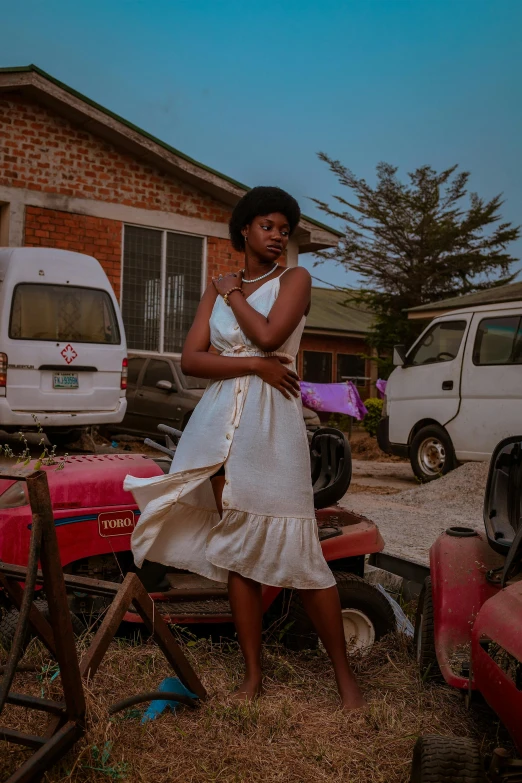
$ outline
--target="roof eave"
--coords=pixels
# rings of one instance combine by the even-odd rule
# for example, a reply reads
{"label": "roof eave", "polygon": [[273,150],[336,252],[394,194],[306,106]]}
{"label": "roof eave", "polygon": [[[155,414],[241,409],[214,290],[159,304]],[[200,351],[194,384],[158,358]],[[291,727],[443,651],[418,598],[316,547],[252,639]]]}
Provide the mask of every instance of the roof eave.
{"label": "roof eave", "polygon": [[[86,130],[126,150],[141,162],[152,165],[205,192],[223,203],[233,206],[248,191],[249,187],[199,163],[69,87],[35,66],[26,66],[0,69],[0,92],[21,91],[58,112]],[[295,235],[300,252],[312,252],[336,246],[342,233],[303,215]]]}

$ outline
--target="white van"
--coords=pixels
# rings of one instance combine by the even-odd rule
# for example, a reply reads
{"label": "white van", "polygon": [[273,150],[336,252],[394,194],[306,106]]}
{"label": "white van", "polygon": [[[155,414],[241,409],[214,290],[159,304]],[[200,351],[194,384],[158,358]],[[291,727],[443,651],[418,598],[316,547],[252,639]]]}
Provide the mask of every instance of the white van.
{"label": "white van", "polygon": [[383,415],[378,432],[379,445],[385,452],[409,457],[414,473],[423,481],[430,480],[453,469],[459,461],[487,461],[499,440],[519,432],[522,419],[522,301],[467,308],[435,318],[405,355],[400,345],[393,351],[396,366],[387,383]]}
{"label": "white van", "polygon": [[52,248],[0,248],[0,429],[8,432],[35,429],[34,414],[47,434],[54,434],[65,439],[82,428],[95,424],[121,422],[126,410],[127,352],[123,325],[117,301],[105,272],[95,258],[74,252],[53,249]]}

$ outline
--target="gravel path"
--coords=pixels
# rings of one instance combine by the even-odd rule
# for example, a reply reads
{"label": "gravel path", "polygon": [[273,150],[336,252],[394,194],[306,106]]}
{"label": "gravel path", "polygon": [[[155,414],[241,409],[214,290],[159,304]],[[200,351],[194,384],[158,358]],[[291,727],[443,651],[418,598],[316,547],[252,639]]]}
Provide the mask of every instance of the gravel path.
{"label": "gravel path", "polygon": [[[483,527],[482,512],[483,500],[489,463],[467,463],[446,476],[435,481],[393,494],[374,494],[370,492],[349,491],[341,501],[341,505],[365,516],[377,523],[385,541],[385,551],[398,556],[403,556],[427,564],[430,546],[442,531],[452,525],[461,525],[479,528]],[[380,473],[384,483],[390,474],[390,468],[400,469],[397,478],[405,479],[409,465],[384,463],[364,463],[371,467],[374,476]],[[354,489],[360,480],[354,474]]]}

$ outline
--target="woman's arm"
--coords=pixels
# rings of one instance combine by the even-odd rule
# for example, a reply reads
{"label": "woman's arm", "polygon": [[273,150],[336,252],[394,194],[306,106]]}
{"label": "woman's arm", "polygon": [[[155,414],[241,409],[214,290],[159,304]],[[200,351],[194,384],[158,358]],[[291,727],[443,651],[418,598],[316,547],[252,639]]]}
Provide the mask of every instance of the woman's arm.
{"label": "woman's arm", "polygon": [[254,373],[254,365],[252,361],[255,357],[223,357],[209,352],[210,342],[210,317],[218,294],[211,283],[207,288],[201,300],[192,326],[187,336],[183,349],[181,360],[181,368],[184,373],[197,377],[214,379],[219,380],[238,377]]}
{"label": "woman's arm", "polygon": [[252,307],[240,292],[236,291],[231,294],[229,300],[233,311],[239,325],[244,334],[261,350],[269,352],[277,350],[290,336],[299,324],[309,305],[311,294],[311,277],[308,271],[302,267],[296,267],[287,271],[280,282],[280,292],[268,316],[264,316]]}
{"label": "woman's arm", "polygon": [[218,294],[211,283],[207,288],[199,304],[195,319],[185,342],[181,359],[181,368],[184,373],[198,377],[222,380],[248,375],[257,375],[282,393],[287,399],[292,395],[298,397],[300,393],[299,380],[297,374],[284,366],[290,362],[284,358],[244,357],[226,357],[210,353],[210,317]]}

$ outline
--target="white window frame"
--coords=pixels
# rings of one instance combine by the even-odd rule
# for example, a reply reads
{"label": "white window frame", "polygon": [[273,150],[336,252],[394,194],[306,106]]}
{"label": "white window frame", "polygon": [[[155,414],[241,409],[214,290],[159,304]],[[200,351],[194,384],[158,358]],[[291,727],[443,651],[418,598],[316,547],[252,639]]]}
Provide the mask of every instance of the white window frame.
{"label": "white window frame", "polygon": [[123,285],[125,270],[124,266],[125,240],[125,229],[127,226],[147,229],[157,231],[162,233],[161,245],[161,290],[160,313],[159,350],[154,352],[137,349],[128,349],[130,353],[134,354],[147,356],[153,353],[157,355],[171,356],[180,359],[181,353],[170,353],[163,350],[164,344],[165,284],[166,270],[167,238],[167,233],[178,234],[178,235],[202,238],[201,290],[201,295],[205,292],[208,264],[208,239],[207,235],[193,233],[185,231],[177,231],[170,229],[164,229],[138,223],[124,222],[122,225],[122,234],[120,267],[121,271],[120,280],[119,305],[122,312],[123,298]]}

